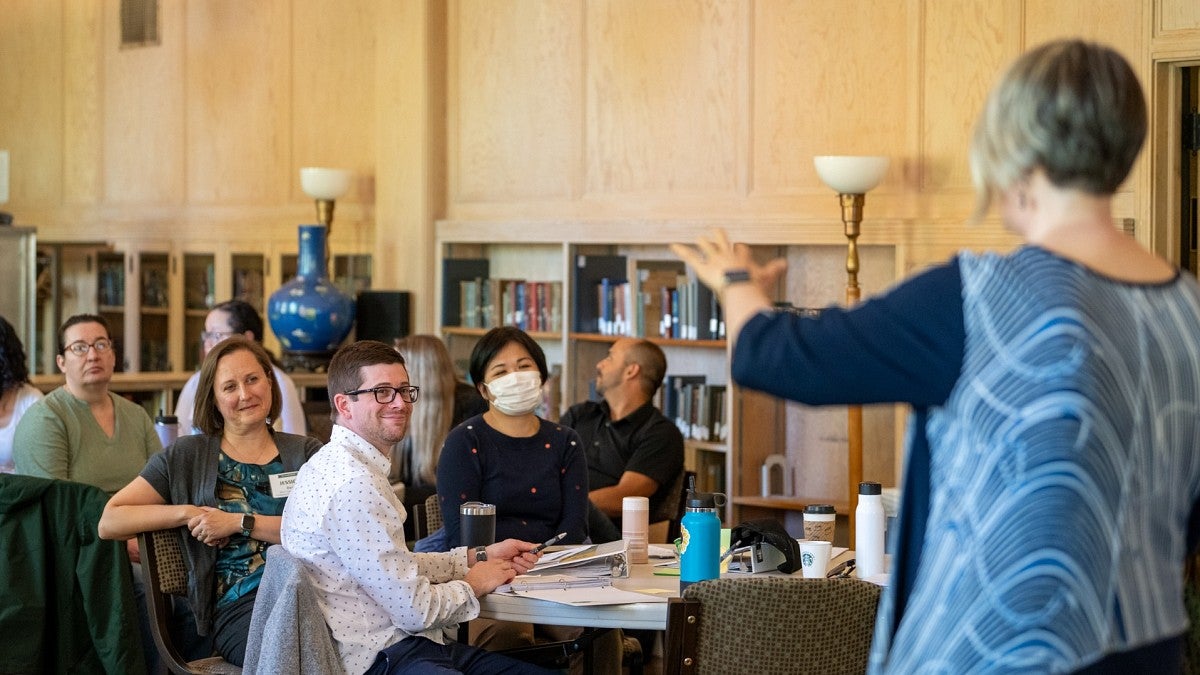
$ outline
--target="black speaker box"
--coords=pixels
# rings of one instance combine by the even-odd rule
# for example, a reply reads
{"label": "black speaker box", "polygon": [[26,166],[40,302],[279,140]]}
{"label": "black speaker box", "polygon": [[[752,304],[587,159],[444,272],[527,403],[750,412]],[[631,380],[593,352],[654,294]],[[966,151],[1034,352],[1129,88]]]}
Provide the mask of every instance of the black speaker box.
{"label": "black speaker box", "polygon": [[406,291],[393,291],[372,290],[359,292],[357,297],[356,316],[356,340],[377,340],[389,345],[393,344],[394,339],[407,336],[410,331],[410,293]]}

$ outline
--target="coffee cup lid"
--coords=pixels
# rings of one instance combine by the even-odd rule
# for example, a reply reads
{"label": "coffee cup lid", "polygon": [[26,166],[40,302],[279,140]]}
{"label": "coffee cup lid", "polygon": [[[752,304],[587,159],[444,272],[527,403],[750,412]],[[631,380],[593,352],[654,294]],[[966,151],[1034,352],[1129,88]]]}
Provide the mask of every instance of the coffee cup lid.
{"label": "coffee cup lid", "polygon": [[460,515],[495,515],[495,505],[474,501],[463,503],[460,507]]}
{"label": "coffee cup lid", "polygon": [[804,513],[813,514],[837,514],[834,506],[827,504],[811,504],[806,506]]}

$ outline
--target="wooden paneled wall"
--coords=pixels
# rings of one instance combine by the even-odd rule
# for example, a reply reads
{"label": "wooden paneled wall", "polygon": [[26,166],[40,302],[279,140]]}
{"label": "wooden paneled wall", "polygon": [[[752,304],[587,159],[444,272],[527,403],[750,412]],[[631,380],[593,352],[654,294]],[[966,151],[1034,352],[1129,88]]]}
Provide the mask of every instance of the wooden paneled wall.
{"label": "wooden paneled wall", "polygon": [[[986,93],[1004,64],[1030,45],[1060,35],[1078,35],[1110,42],[1130,58],[1154,95],[1166,97],[1157,57],[1200,60],[1200,13],[1194,0],[246,0],[166,0],[160,3],[161,44],[126,50],[118,45],[119,0],[6,0],[0,28],[0,147],[11,151],[11,202],[3,207],[50,240],[170,238],[179,244],[217,239],[262,242],[263,247],[294,247],[294,225],[313,220],[312,206],[299,189],[297,168],[317,164],[352,168],[359,177],[352,194],[338,202],[333,248],[376,251],[376,286],[416,290],[418,330],[432,329],[433,224],[436,219],[521,223],[553,221],[585,229],[597,223],[772,223],[836,233],[837,204],[812,170],[811,155],[830,153],[880,153],[894,159],[888,177],[868,198],[863,242],[897,246],[899,275],[963,247],[1006,247],[1014,241],[994,222],[965,230],[960,223],[973,204],[965,154],[972,124]],[[1147,158],[1117,200],[1117,217],[1135,219],[1139,239],[1164,246],[1149,222],[1158,196]]]}
{"label": "wooden paneled wall", "polygon": [[171,240],[183,247],[192,241],[239,241],[295,249],[295,225],[316,220],[312,202],[299,190],[298,167],[312,165],[346,167],[358,172],[353,191],[337,203],[333,247],[370,250],[374,240],[376,18],[379,4],[372,0],[255,0],[164,1],[159,4],[159,45],[123,49],[119,43],[119,0],[19,0],[5,5],[0,38],[0,145],[11,152],[11,209],[21,223],[38,226],[41,240]]}

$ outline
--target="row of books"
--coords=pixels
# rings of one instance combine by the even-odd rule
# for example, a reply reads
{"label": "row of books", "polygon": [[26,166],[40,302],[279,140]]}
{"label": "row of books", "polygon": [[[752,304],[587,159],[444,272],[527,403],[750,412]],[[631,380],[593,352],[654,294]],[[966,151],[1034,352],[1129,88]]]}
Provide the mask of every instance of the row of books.
{"label": "row of books", "polygon": [[726,416],[726,405],[727,387],[723,384],[708,384],[704,375],[666,375],[661,391],[661,409],[666,417],[674,422],[685,438],[702,441],[721,442],[728,440],[729,431]]}
{"label": "row of books", "polygon": [[[695,340],[719,340],[725,337],[724,319],[715,295],[706,287],[688,275],[686,266],[679,260],[631,259],[621,255],[578,255],[575,260],[572,282],[574,293],[572,330],[582,333]],[[487,328],[499,325],[514,325],[525,330],[557,332],[562,328],[562,282],[491,278],[487,258],[443,259],[443,288],[442,325],[474,328]]]}
{"label": "row of books", "polygon": [[530,332],[561,332],[561,302],[562,282],[529,281],[514,279],[476,278],[459,282],[459,320],[457,325],[470,328],[489,328],[501,325],[511,325]]}
{"label": "row of books", "polygon": [[575,331],[638,337],[657,337],[691,340],[715,340],[725,338],[724,322],[717,299],[709,289],[688,274],[685,264],[676,260],[630,259],[620,255],[579,255],[575,260]]}

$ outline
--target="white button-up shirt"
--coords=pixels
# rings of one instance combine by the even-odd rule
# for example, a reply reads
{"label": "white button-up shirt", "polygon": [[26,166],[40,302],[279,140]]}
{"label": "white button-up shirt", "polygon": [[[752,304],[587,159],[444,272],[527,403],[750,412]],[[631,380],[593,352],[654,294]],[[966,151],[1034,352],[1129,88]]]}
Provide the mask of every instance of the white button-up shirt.
{"label": "white button-up shirt", "polygon": [[442,644],[442,628],[477,617],[480,606],[469,584],[461,580],[467,572],[466,550],[461,547],[447,553],[412,553],[406,547],[402,526],[406,513],[387,480],[391,461],[368,442],[341,425],[334,425],[331,440],[301,468],[282,517],[282,543],[289,552],[306,563],[317,588],[319,600],[348,674],[364,673],[380,650],[411,635],[422,635]]}

